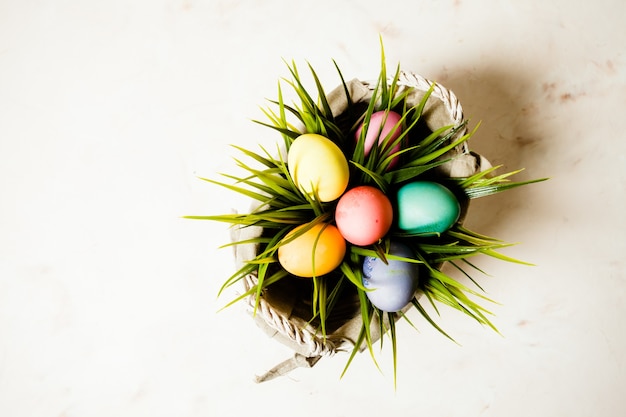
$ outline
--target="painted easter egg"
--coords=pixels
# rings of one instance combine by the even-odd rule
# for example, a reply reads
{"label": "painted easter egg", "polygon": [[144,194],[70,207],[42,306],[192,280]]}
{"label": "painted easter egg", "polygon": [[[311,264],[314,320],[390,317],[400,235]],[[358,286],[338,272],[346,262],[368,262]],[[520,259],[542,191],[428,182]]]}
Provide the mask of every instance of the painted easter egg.
{"label": "painted easter egg", "polygon": [[308,133],[297,137],[290,146],[287,159],[289,173],[300,191],[312,197],[317,196],[321,202],[333,201],[341,196],[347,187],[349,178],[349,168],[347,160],[340,148],[329,139],[320,135]]}
{"label": "painted easter egg", "polygon": [[295,237],[293,237],[307,225],[298,226],[287,234],[284,239],[285,243],[278,247],[278,260],[282,267],[291,274],[301,277],[321,276],[332,271],[340,265],[346,252],[346,242],[335,226],[325,223],[318,223]]}
{"label": "painted easter egg", "polygon": [[[391,111],[379,111],[372,114],[369,123],[365,136],[364,145],[364,155],[368,156],[374,144],[380,145],[384,142],[391,144],[402,134],[402,128],[400,123],[401,117],[398,113]],[[362,123],[357,130],[355,136],[357,141],[360,139],[364,124]],[[401,146],[400,142],[392,148],[390,153],[400,152]],[[398,163],[398,157],[395,157],[391,162],[389,167],[392,168]]]}
{"label": "painted easter egg", "polygon": [[337,203],[335,214],[335,221],[340,232],[347,241],[355,245],[365,246],[375,243],[387,233],[393,222],[393,207],[386,195],[380,190],[371,186],[358,186],[345,192]]}
{"label": "painted easter egg", "polygon": [[[417,264],[396,259],[387,259],[387,263],[376,257],[366,256],[363,263],[363,284],[366,289],[371,290],[366,292],[367,297],[374,306],[386,312],[394,312],[399,311],[411,301],[418,287],[419,281],[419,269]],[[389,254],[404,258],[414,259],[413,253],[409,247],[401,243],[392,241],[390,245]]]}
{"label": "painted easter egg", "polygon": [[436,182],[424,181],[415,181],[402,186],[397,193],[397,222],[398,228],[408,233],[429,235],[442,233],[449,229],[459,218],[460,212],[460,205],[454,194],[446,187]]}

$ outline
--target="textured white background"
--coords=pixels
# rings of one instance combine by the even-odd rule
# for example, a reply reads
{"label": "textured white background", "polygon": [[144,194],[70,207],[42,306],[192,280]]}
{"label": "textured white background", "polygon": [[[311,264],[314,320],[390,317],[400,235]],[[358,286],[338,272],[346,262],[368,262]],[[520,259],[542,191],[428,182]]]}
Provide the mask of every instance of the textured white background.
{"label": "textured white background", "polygon": [[[622,416],[626,414],[626,337],[623,321],[626,314],[625,233],[626,147],[623,123],[626,110],[626,37],[623,24],[626,6],[622,0],[570,1],[422,0],[412,1],[255,1],[131,0],[90,1],[0,0],[0,415],[8,417],[213,416],[241,415],[280,416],[426,415],[431,416]],[[492,306],[502,337],[444,308],[440,323],[462,344],[461,348],[440,336],[413,313],[419,332],[400,322],[398,389],[394,393],[388,344],[378,358],[384,374],[378,373],[367,354],[358,356],[345,378],[338,380],[347,356],[324,359],[314,368],[257,386],[251,379],[291,355],[287,349],[264,336],[239,307],[216,313],[226,299],[216,300],[216,290],[233,269],[229,251],[216,249],[228,239],[224,225],[180,219],[184,214],[219,214],[247,203],[196,178],[232,169],[230,143],[249,147],[276,142],[274,133],[249,121],[263,116],[257,107],[275,96],[278,78],[288,75],[282,59],[310,60],[329,89],[338,83],[331,60],[336,59],[347,78],[375,78],[379,68],[378,34],[383,34],[388,61],[436,80],[456,92],[473,124],[483,122],[471,146],[508,170],[527,167],[518,179],[549,176],[550,181],[473,204],[467,225],[481,232],[521,244],[505,252],[538,265],[528,268],[484,258],[477,263],[492,275],[481,280],[489,295],[503,304]]]}

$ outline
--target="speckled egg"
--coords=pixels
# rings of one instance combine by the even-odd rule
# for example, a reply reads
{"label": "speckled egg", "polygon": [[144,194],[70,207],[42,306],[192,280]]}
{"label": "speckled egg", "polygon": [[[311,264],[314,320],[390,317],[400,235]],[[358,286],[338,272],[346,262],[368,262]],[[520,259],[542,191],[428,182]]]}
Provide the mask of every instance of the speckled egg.
{"label": "speckled egg", "polygon": [[284,239],[284,244],[278,248],[278,260],[282,267],[288,272],[294,275],[307,278],[324,275],[332,271],[340,265],[343,260],[346,250],[346,242],[335,226],[325,223],[317,223],[308,230],[293,238],[300,231],[307,225],[298,226],[287,234]]}
{"label": "speckled egg", "polygon": [[[387,258],[387,264],[380,258],[367,256],[363,261],[363,283],[365,288],[372,291],[366,291],[367,297],[374,306],[386,312],[394,312],[399,311],[411,301],[418,287],[419,281],[419,269],[418,264],[400,260]],[[414,259],[414,254],[408,246],[398,242],[391,242],[389,254],[404,258]]]}
{"label": "speckled egg", "polygon": [[296,138],[290,147],[287,158],[288,170],[294,182],[302,192],[312,197],[317,194],[319,201],[324,202],[332,201],[340,197],[347,187],[349,179],[349,167],[346,157],[336,144],[326,137],[316,134],[307,133]]}
{"label": "speckled egg", "polygon": [[338,201],[335,212],[335,221],[340,232],[347,241],[355,245],[365,246],[375,243],[387,233],[393,222],[393,207],[386,195],[380,190],[371,186],[358,186],[347,191]]}
{"label": "speckled egg", "polygon": [[438,183],[429,181],[415,181],[402,186],[397,193],[397,224],[399,229],[412,234],[430,235],[443,233],[456,223],[460,215],[460,205],[454,194],[446,187]]}
{"label": "speckled egg", "polygon": [[[381,145],[385,140],[390,144],[398,138],[402,132],[402,128],[400,124],[401,117],[398,113],[391,111],[379,111],[372,114],[370,120],[365,136],[364,147],[364,155],[368,156],[374,144]],[[357,130],[355,136],[356,140],[359,140],[364,126],[363,122]],[[401,148],[400,142],[392,148],[391,153],[399,152]],[[398,157],[395,157],[391,162],[389,167],[392,168],[398,163]]]}

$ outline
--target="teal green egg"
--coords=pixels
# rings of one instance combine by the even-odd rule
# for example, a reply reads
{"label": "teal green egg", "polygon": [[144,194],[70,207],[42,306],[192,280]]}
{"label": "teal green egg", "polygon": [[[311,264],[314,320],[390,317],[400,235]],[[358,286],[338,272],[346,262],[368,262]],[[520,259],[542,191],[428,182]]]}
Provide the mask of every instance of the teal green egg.
{"label": "teal green egg", "polygon": [[397,227],[406,233],[427,235],[443,233],[456,223],[459,218],[461,209],[458,201],[454,194],[446,187],[438,183],[429,181],[415,181],[402,186],[397,193]]}

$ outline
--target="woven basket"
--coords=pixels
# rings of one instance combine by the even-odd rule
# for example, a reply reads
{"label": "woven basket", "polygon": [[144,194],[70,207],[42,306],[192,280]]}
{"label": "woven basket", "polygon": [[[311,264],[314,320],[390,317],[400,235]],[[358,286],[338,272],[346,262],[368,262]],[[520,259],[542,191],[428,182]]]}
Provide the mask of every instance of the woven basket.
{"label": "woven basket", "polygon": [[[285,374],[296,367],[311,367],[322,357],[353,349],[362,326],[358,294],[349,288],[343,292],[339,301],[326,321],[326,338],[322,338],[311,319],[311,280],[294,278],[283,279],[265,289],[259,299],[254,320],[268,335],[291,348],[296,353],[293,357],[279,364],[265,374],[256,378],[258,383]],[[455,94],[437,83],[425,106],[422,117],[428,129],[432,131],[447,125],[459,125],[463,120],[462,108]],[[469,151],[466,141],[441,157],[454,159],[436,168],[436,175],[443,177],[466,177],[491,166],[483,157]],[[414,105],[420,102],[424,95],[432,87],[432,82],[416,74],[401,71],[398,84],[401,89],[412,88],[407,100],[407,105]],[[372,96],[375,83],[353,80],[346,84],[354,102],[368,102]],[[334,115],[340,115],[348,106],[343,85],[328,93],[328,100]],[[235,258],[239,266],[256,256],[259,247],[254,245],[235,245]],[[260,227],[233,228],[231,237],[233,241],[241,241],[262,235],[263,231]],[[244,293],[257,284],[256,274],[249,274],[243,281]],[[373,340],[380,338],[378,322],[374,318],[371,331]],[[461,222],[468,208],[468,201],[461,201]],[[251,312],[257,298],[253,295],[246,299]],[[465,134],[467,130],[463,129],[456,133],[455,139]],[[358,349],[364,350],[365,344]],[[404,311],[410,308],[410,303]]]}

